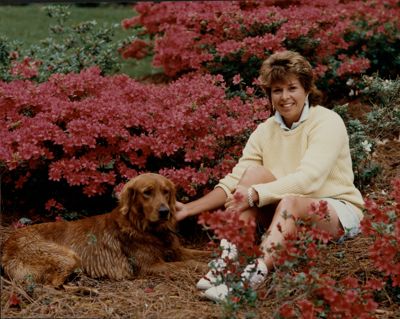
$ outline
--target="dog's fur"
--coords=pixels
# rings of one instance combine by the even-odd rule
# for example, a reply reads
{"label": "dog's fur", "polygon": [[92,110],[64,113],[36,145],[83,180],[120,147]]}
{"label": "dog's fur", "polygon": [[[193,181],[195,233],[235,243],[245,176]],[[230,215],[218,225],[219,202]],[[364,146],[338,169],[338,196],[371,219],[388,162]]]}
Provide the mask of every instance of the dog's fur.
{"label": "dog's fur", "polygon": [[207,252],[188,249],[182,247],[175,232],[176,222],[174,218],[175,206],[175,187],[169,179],[157,174],[148,173],[137,176],[126,184],[121,193],[119,206],[110,213],[68,222],[64,221],[38,224],[16,230],[3,245],[2,264],[7,275],[17,281],[24,281],[28,277],[36,282],[58,286],[62,284],[76,269],[80,269],[89,276],[95,278],[109,278],[115,280],[127,278],[132,278],[145,274],[160,274],[184,265],[183,261],[195,258],[206,257]]}

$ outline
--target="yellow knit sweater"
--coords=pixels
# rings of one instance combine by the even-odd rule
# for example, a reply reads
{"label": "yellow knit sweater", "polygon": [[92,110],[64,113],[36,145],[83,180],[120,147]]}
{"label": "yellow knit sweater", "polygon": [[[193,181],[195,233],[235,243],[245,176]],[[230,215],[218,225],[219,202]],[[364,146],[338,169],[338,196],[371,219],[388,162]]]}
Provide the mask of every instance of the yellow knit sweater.
{"label": "yellow knit sweater", "polygon": [[327,198],[339,199],[351,204],[362,218],[363,199],[360,193],[353,183],[354,178],[350,153],[348,136],[343,120],[335,112],[321,106],[311,107],[308,119],[295,129],[285,132],[272,117],[265,122],[259,125],[251,135],[245,147],[241,158],[230,174],[223,178],[216,187],[222,187],[227,194],[232,192],[235,188],[246,167],[253,165],[262,165],[270,170],[277,180],[269,183],[253,185],[259,196],[259,207],[275,202],[289,195],[301,196],[320,199]]}

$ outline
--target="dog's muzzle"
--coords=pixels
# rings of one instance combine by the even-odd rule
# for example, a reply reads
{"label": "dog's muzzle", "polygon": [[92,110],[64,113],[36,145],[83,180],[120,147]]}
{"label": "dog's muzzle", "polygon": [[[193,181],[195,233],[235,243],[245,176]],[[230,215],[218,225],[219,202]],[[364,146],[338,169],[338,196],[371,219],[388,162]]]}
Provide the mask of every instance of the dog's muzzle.
{"label": "dog's muzzle", "polygon": [[159,211],[159,218],[163,220],[168,220],[170,216],[170,210],[166,205],[162,204],[160,207],[158,213]]}

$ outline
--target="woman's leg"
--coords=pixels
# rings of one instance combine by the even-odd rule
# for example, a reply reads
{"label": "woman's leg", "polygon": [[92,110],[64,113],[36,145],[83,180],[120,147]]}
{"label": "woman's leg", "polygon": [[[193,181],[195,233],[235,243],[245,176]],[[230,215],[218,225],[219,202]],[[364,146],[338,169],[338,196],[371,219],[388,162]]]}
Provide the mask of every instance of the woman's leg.
{"label": "woman's leg", "polygon": [[[272,215],[272,220],[269,225],[267,233],[269,235],[265,237],[261,244],[261,249],[264,253],[263,261],[259,259],[253,263],[246,266],[241,276],[249,281],[250,285],[254,287],[258,286],[264,281],[269,269],[271,270],[274,266],[273,257],[269,252],[270,248],[275,245],[284,245],[285,235],[296,231],[296,226],[293,218],[285,218],[288,214],[300,219],[306,219],[310,218],[309,212],[311,208],[311,203],[318,203],[320,200],[295,196],[289,196],[282,199],[276,206],[258,208],[258,207],[250,208],[242,212],[241,217],[244,221],[255,217],[259,222],[259,216],[266,215]],[[272,173],[261,166],[247,168],[238,184],[247,188],[252,185],[262,183],[268,183],[276,180]],[[325,230],[337,237],[342,228],[337,215],[335,209],[328,204],[329,219],[325,220],[319,220],[319,218],[315,220],[318,228]],[[230,291],[226,283],[208,288],[205,292],[205,296],[212,300],[219,301],[224,300]],[[270,212],[270,207],[275,208]]]}
{"label": "woman's leg", "polygon": [[[273,260],[268,251],[273,245],[284,244],[284,236],[297,230],[293,218],[287,218],[288,214],[296,218],[305,220],[310,217],[309,213],[312,203],[318,204],[320,200],[318,199],[294,196],[289,196],[284,198],[276,205],[271,205],[261,208],[254,207],[247,210],[240,215],[243,220],[251,218],[256,218],[257,222],[260,222],[267,227],[267,235],[262,242],[261,246],[262,250],[265,254],[264,258],[267,265],[270,270],[273,266]],[[238,185],[249,187],[255,184],[272,182],[277,178],[268,170],[261,166],[253,166],[246,169]],[[339,237],[343,229],[340,222],[335,209],[329,204],[328,209],[329,218],[322,220],[316,215],[315,218],[316,226],[320,229],[325,230],[335,237]],[[280,231],[278,226],[280,224]]]}
{"label": "woman's leg", "polygon": [[295,196],[289,196],[282,199],[279,203],[276,209],[271,223],[267,231],[267,234],[262,242],[261,247],[262,251],[265,253],[264,260],[270,270],[273,266],[273,258],[268,252],[272,246],[281,244],[284,245],[284,236],[296,231],[295,219],[287,217],[290,215],[297,219],[304,220],[310,218],[315,222],[317,228],[328,232],[335,238],[339,237],[343,229],[340,222],[335,209],[330,205],[328,205],[328,218],[322,219],[318,216],[310,216],[309,212],[312,203],[318,204],[320,200],[319,199],[307,198]]}

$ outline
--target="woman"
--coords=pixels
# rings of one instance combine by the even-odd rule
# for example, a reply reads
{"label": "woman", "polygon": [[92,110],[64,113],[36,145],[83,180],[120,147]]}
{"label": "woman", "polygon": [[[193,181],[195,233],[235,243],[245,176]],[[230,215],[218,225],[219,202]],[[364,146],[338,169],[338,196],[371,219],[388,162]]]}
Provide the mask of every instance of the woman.
{"label": "woman", "polygon": [[[199,199],[186,204],[178,203],[177,220],[225,206],[226,209],[240,211],[243,219],[272,212],[272,220],[267,230],[268,235],[263,238],[261,245],[264,256],[253,265],[248,265],[258,270],[254,276],[247,276],[253,286],[262,282],[268,270],[273,268],[273,260],[268,251],[273,245],[284,244],[284,235],[295,231],[295,224],[292,218],[285,218],[284,211],[299,219],[309,218],[310,205],[321,200],[327,201],[329,218],[320,221],[315,215],[316,226],[329,232],[335,238],[339,238],[344,232],[351,236],[357,233],[362,216],[363,200],[361,195],[354,185],[348,135],[342,119],[334,112],[318,105],[321,94],[315,86],[312,69],[308,61],[298,53],[289,51],[272,54],[262,65],[259,78],[276,113],[257,128],[250,137],[243,151],[243,155],[230,174],[223,178],[210,193]],[[229,291],[225,285],[213,286],[214,274],[211,270],[198,284],[199,289],[206,289],[205,295],[214,300],[224,299]],[[236,254],[234,246],[226,241],[222,242],[223,254]],[[218,266],[223,267],[222,258]],[[276,225],[281,224],[281,231]],[[234,196],[237,192],[241,196]]]}

